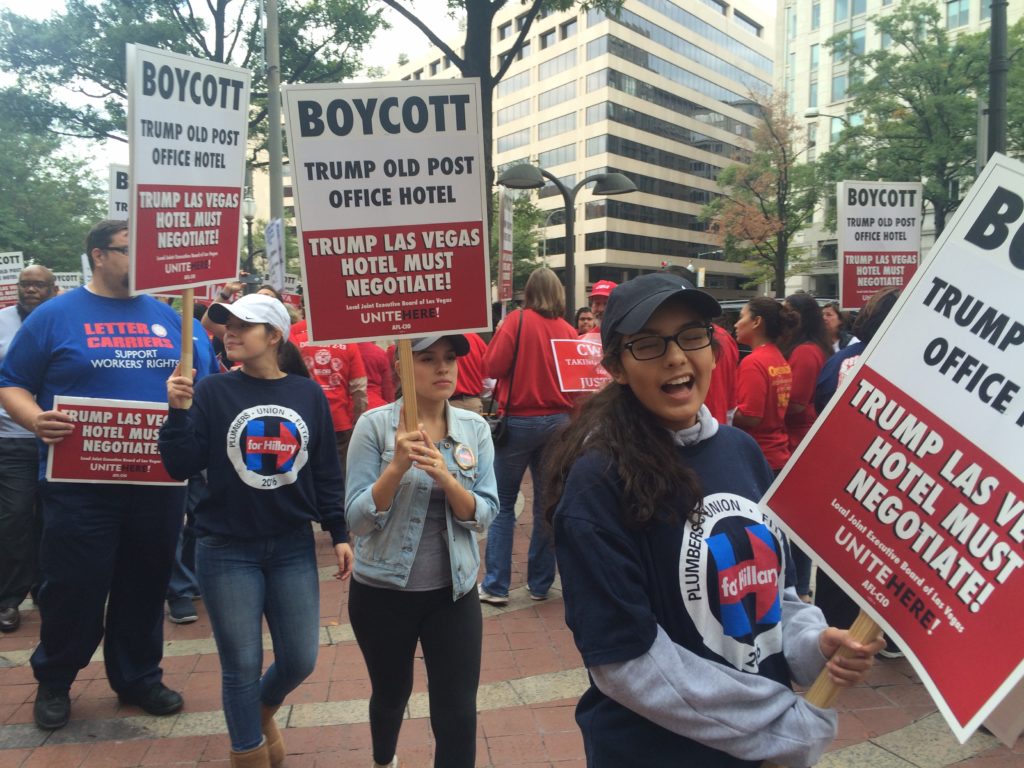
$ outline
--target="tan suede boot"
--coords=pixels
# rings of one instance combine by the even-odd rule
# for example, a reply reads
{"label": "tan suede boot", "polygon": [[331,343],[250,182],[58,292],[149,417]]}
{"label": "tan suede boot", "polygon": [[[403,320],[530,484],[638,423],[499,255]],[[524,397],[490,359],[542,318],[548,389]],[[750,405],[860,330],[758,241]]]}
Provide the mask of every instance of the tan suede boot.
{"label": "tan suede boot", "polygon": [[270,768],[270,764],[266,741],[264,738],[264,742],[254,749],[239,752],[232,750],[230,754],[230,764],[231,768]]}
{"label": "tan suede boot", "polygon": [[269,707],[261,704],[261,726],[267,748],[271,768],[279,768],[284,763],[285,751],[283,739],[275,721],[274,716],[281,706]]}

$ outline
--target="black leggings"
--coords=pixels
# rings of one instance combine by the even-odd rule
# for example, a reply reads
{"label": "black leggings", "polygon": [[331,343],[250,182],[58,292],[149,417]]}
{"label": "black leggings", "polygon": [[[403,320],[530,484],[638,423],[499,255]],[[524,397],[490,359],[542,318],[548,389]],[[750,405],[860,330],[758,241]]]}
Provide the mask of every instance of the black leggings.
{"label": "black leggings", "polygon": [[434,768],[473,768],[475,764],[476,734],[476,695],[479,682],[482,636],[482,615],[476,591],[471,591],[453,603],[450,587],[424,592],[411,592],[371,587],[352,580],[348,603],[351,625],[367,666],[372,687],[369,710],[374,761],[381,764],[388,764],[394,756],[405,708],[413,688],[413,664],[417,641],[421,643],[427,675],[431,727],[436,741]]}

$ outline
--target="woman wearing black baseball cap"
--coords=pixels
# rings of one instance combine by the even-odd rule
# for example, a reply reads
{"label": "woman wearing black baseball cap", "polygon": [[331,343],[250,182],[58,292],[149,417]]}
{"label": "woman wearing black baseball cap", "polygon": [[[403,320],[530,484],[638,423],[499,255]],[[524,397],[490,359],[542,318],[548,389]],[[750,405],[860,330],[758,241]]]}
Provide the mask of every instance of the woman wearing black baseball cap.
{"label": "woman wearing black baseball cap", "polygon": [[785,545],[781,532],[756,503],[774,478],[756,443],[744,432],[718,423],[703,404],[714,368],[711,319],[721,312],[716,301],[681,278],[657,272],[623,283],[612,292],[602,323],[603,363],[614,381],[587,401],[578,418],[551,446],[547,514],[553,522],[567,621],[593,682],[576,707],[589,766],[684,764],[688,766],[744,766],[768,759],[792,766],[812,765],[835,736],[836,714],[810,705],[791,689],[792,680],[808,685],[840,646],[847,646],[853,657],[827,662],[830,675],[841,686],[860,682],[882,643],[862,645],[847,638],[847,632],[826,627],[819,610],[800,601],[785,580]]}

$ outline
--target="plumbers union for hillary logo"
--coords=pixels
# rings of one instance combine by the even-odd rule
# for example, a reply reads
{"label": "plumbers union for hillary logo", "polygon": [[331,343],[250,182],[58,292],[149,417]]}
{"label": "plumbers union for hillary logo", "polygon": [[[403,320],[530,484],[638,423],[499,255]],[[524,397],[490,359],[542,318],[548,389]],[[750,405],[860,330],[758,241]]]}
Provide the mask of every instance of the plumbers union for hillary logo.
{"label": "plumbers union for hillary logo", "polygon": [[256,489],[271,489],[293,483],[308,459],[309,430],[305,422],[298,413],[288,408],[274,405],[264,405],[245,409],[235,417],[228,429],[227,440],[227,451],[230,461],[243,482]]}

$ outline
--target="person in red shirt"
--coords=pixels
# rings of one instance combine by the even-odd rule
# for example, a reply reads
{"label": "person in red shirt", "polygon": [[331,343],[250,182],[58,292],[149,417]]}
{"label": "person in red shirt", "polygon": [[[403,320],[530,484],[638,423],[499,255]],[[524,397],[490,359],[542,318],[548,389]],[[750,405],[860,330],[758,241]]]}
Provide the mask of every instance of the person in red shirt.
{"label": "person in red shirt", "polygon": [[[568,421],[574,401],[560,389],[551,344],[551,339],[578,339],[577,331],[563,317],[565,310],[564,289],[551,269],[539,268],[531,274],[525,287],[525,308],[507,316],[495,332],[484,360],[486,375],[498,379],[495,400],[507,417],[508,440],[496,449],[495,469],[498,488],[499,512],[488,533],[485,561],[486,571],[480,590],[480,601],[496,605],[507,604],[511,578],[511,562],[515,523],[514,506],[525,471],[529,467],[533,483],[533,525],[528,556],[527,586],[533,600],[545,600],[555,576],[555,559],[549,532],[543,517],[543,497],[542,474],[544,449],[553,433]],[[519,335],[518,355],[514,352]]]}
{"label": "person in red shirt", "polygon": [[481,394],[484,388],[483,383],[484,360],[487,350],[487,344],[477,333],[464,334],[470,345],[469,353],[459,359],[458,376],[454,393],[450,399],[451,405],[480,414],[483,412],[483,402]]}
{"label": "person in red shirt", "polygon": [[[785,421],[788,435],[788,448],[793,454],[810,429],[817,416],[814,401],[815,385],[826,360],[832,353],[832,347],[820,307],[815,299],[807,293],[799,292],[786,298],[785,305],[797,314],[799,323],[786,334],[782,349],[791,367],[793,383]],[[798,595],[807,603],[811,600],[811,580],[812,562],[810,557],[796,546],[790,545],[797,576],[796,587]]]}
{"label": "person in red shirt", "polygon": [[791,367],[776,345],[783,334],[798,322],[796,313],[768,297],[758,297],[751,300],[743,309],[735,326],[738,343],[748,344],[753,351],[740,362],[737,380],[737,405],[732,424],[752,434],[761,448],[772,470],[777,474],[789,459],[788,434],[785,425],[785,415],[788,408],[792,383]]}
{"label": "person in red shirt", "polygon": [[367,408],[371,409],[392,402],[396,399],[394,383],[392,376],[392,360],[380,346],[373,342],[362,342],[357,345],[362,358],[367,377]]}
{"label": "person in red shirt", "polygon": [[736,408],[736,381],[739,362],[739,352],[737,342],[728,331],[716,324],[712,324],[715,349],[715,365],[705,403],[711,413],[719,423],[728,423],[728,414]]}
{"label": "person in red shirt", "polygon": [[319,345],[308,340],[307,321],[303,320],[291,326],[290,340],[298,347],[310,375],[323,389],[331,408],[339,457],[344,474],[348,445],[355,421],[367,408],[367,375],[357,344],[339,344]]}

